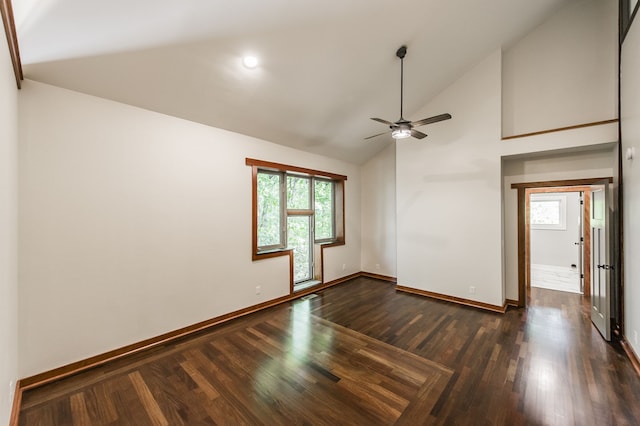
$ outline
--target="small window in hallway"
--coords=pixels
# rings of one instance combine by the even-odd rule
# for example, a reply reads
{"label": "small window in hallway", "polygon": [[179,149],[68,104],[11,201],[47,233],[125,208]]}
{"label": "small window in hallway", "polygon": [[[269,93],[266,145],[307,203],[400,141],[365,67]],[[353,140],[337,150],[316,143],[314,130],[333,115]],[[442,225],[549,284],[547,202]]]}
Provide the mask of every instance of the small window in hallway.
{"label": "small window in hallway", "polygon": [[556,229],[561,230],[566,229],[566,196],[562,195],[532,194],[530,202],[530,222],[532,229]]}

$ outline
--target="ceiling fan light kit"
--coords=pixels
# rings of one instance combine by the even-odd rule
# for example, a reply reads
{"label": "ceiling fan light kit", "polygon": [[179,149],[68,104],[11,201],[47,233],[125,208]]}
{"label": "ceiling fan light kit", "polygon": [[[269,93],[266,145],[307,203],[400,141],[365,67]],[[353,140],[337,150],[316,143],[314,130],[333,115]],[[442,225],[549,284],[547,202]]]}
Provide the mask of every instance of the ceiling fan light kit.
{"label": "ceiling fan light kit", "polygon": [[[391,122],[380,118],[370,118],[373,120],[385,124],[389,126],[392,138],[397,140],[412,137],[418,139],[422,139],[426,137],[426,134],[414,129],[416,127],[434,123],[453,118],[450,114],[446,113],[435,116],[412,122],[403,118],[403,62],[407,52],[406,46],[402,46],[396,51],[396,56],[401,59],[400,103],[400,119],[395,122]],[[389,132],[386,132],[370,136],[364,139],[370,139],[387,133]]]}
{"label": "ceiling fan light kit", "polygon": [[393,130],[392,129],[391,137],[395,139],[403,139],[407,138],[411,136],[411,130],[407,128],[397,128]]}

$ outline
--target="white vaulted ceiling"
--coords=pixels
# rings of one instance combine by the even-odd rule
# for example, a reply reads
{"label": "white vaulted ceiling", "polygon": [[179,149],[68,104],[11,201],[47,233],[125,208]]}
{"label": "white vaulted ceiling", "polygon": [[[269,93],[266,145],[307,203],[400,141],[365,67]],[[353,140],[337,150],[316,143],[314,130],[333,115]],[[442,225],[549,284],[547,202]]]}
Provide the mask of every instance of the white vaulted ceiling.
{"label": "white vaulted ceiling", "polygon": [[[379,117],[393,121],[399,119],[399,61],[395,56],[396,49],[405,43],[409,48],[405,63],[405,118],[416,120],[415,111],[489,53],[516,41],[570,0],[234,0],[12,0],[25,77],[312,152],[361,164],[392,141],[388,134],[364,142],[364,137],[385,131],[385,126],[368,118]],[[240,60],[245,53],[253,53],[261,62],[255,70],[244,69]],[[434,125],[452,125],[453,121]]]}

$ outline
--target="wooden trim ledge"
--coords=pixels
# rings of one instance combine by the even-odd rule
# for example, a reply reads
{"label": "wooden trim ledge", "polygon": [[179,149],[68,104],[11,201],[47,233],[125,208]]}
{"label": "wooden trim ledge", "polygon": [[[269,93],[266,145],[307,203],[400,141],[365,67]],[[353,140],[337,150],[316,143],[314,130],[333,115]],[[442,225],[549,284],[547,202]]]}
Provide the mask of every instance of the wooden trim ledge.
{"label": "wooden trim ledge", "polygon": [[506,313],[507,303],[502,306],[494,305],[468,299],[436,293],[404,286],[398,285],[395,290],[399,291],[435,299],[454,303],[472,307],[499,313]]}
{"label": "wooden trim ledge", "polygon": [[576,129],[607,124],[616,123],[620,120],[616,119],[609,119],[611,120],[606,120],[588,123],[551,129],[533,132],[502,137],[502,140],[507,140],[527,137],[556,132]]}
{"label": "wooden trim ledge", "polygon": [[17,87],[19,90],[21,87],[21,82],[23,79],[23,74],[20,56],[17,36],[15,22],[11,0],[0,0],[0,11],[5,31],[10,55],[14,71]]}
{"label": "wooden trim ledge", "polygon": [[608,181],[609,183],[613,183],[613,177],[607,177],[590,178],[580,179],[559,180],[553,181],[542,181],[532,182],[512,183],[511,185],[511,189],[520,189],[557,187],[587,186],[601,184],[602,181]]}

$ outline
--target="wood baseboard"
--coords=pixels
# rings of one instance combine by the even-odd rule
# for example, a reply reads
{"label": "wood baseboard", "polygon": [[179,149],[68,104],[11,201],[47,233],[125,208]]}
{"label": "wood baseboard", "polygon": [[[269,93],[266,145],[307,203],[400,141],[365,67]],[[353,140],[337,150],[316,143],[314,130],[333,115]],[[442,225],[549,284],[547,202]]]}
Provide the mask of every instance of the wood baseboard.
{"label": "wood baseboard", "polygon": [[363,277],[371,278],[389,282],[393,283],[397,283],[397,278],[395,277],[378,274],[367,272],[362,271],[359,275]]}
{"label": "wood baseboard", "polygon": [[621,341],[621,345],[632,364],[637,374],[640,376],[640,360],[638,356],[635,352],[633,348],[629,344],[625,336],[624,335]]}
{"label": "wood baseboard", "polygon": [[[28,377],[19,380],[16,385],[10,426],[17,425],[22,395],[24,391],[47,384],[78,373],[161,345],[168,344],[198,332],[203,331],[237,318],[282,304],[312,293],[361,277],[377,279],[393,283],[397,283],[397,278],[368,272],[357,272],[298,292],[267,301],[166,333],[82,360]],[[481,302],[415,289],[403,286],[396,286],[396,290],[414,294],[500,313],[505,313],[507,304],[517,304],[517,301],[507,301],[504,306],[491,305]]]}
{"label": "wood baseboard", "polygon": [[399,291],[445,301],[481,309],[499,313],[506,313],[506,303],[502,306],[489,304],[482,302],[437,293],[399,285],[395,288]]}
{"label": "wood baseboard", "polygon": [[57,368],[24,378],[20,380],[22,391],[31,389],[116,360],[131,355],[162,345],[167,344],[195,333],[208,329],[237,318],[284,303],[291,301],[306,295],[350,280],[359,277],[359,272],[297,292],[216,317],[154,337],[135,343]]}
{"label": "wood baseboard", "polygon": [[21,384],[21,380],[17,380],[15,387],[13,400],[12,407],[10,415],[9,426],[18,426],[18,422],[20,409],[21,406],[23,389]]}
{"label": "wood baseboard", "polygon": [[505,306],[508,306],[519,307],[519,301],[517,300],[509,299],[505,299],[505,303],[504,301]]}

